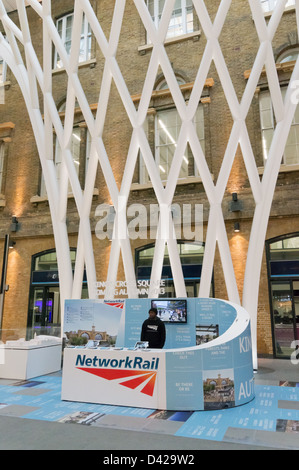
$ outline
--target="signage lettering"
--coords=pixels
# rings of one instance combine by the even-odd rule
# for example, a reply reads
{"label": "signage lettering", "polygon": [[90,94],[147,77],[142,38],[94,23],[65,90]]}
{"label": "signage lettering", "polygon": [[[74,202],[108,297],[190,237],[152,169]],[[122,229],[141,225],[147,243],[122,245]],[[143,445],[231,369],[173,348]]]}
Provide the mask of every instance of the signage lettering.
{"label": "signage lettering", "polygon": [[253,379],[250,380],[240,384],[239,396],[239,400],[243,399],[247,399],[254,395],[254,383]]}
{"label": "signage lettering", "polygon": [[240,353],[244,353],[249,352],[252,348],[252,346],[250,338],[246,336],[247,337],[239,338],[240,349]]}
{"label": "signage lettering", "polygon": [[155,357],[150,360],[145,360],[141,357],[136,357],[132,359],[128,356],[124,359],[120,359],[102,358],[95,356],[92,358],[88,358],[84,355],[78,354],[76,361],[76,367],[89,367],[108,368],[108,367],[120,369],[126,369],[149,370],[158,370],[159,362],[159,358]]}

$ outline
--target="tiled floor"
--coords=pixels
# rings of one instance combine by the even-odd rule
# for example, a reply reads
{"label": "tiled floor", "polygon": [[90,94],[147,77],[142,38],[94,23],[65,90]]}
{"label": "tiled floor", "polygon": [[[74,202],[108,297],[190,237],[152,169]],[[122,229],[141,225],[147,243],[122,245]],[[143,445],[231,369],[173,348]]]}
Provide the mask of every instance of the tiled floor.
{"label": "tiled floor", "polygon": [[[44,439],[48,431],[48,438],[45,445],[53,448],[72,447],[72,438],[82,426],[92,430],[92,437],[96,438],[96,432],[105,431],[107,437],[109,432],[116,431],[124,433],[118,435],[118,441],[110,442],[111,448],[127,449],[128,435],[138,434],[138,448],[150,448],[155,445],[159,448],[177,448],[178,443],[185,448],[211,448],[226,444],[257,447],[284,449],[299,449],[299,366],[294,366],[288,361],[273,361],[260,359],[259,370],[255,377],[255,385],[256,399],[249,404],[238,408],[216,411],[187,413],[183,412],[160,412],[156,410],[66,402],[61,401],[61,374],[59,373],[24,382],[8,380],[0,380],[0,448],[28,448],[25,437],[19,437],[12,430],[29,425],[43,425]],[[55,437],[52,430],[53,423],[61,427],[55,429],[63,430],[64,441],[55,442]],[[109,448],[109,443],[99,439],[95,445],[98,448]],[[4,426],[10,429],[13,437],[8,441],[7,433],[1,433]],[[42,443],[37,444],[36,437],[32,437],[31,448],[42,447]],[[90,443],[83,444],[79,437],[79,448],[89,448]],[[158,443],[154,444],[154,439],[148,440],[148,436],[155,437]]]}

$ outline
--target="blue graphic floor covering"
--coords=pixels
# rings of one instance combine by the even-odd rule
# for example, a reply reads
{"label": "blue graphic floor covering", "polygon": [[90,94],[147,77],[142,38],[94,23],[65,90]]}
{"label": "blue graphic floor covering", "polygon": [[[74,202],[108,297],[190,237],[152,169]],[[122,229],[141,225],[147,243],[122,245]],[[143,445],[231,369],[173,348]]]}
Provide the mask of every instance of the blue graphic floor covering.
{"label": "blue graphic floor covering", "polygon": [[242,407],[217,411],[193,412],[163,412],[155,410],[69,402],[61,402],[61,374],[57,373],[29,381],[21,382],[0,379],[0,415],[13,416],[20,418],[65,423],[75,423],[84,425],[151,432],[198,439],[220,441],[265,445],[293,449],[299,449],[299,383],[284,382],[279,386],[255,385],[256,398],[250,403]]}

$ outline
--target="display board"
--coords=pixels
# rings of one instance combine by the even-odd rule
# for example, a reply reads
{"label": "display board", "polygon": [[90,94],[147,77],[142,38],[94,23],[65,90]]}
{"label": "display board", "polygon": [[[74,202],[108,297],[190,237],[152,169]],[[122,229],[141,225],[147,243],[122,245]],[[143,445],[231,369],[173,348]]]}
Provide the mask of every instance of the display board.
{"label": "display board", "polygon": [[[215,299],[188,299],[188,324],[167,324],[167,342],[163,350],[134,350],[135,343],[139,340],[142,321],[146,318],[151,304],[151,299],[127,300],[123,312],[119,311],[119,326],[115,348],[96,348],[81,347],[65,348],[64,359],[62,389],[62,399],[65,400],[169,410],[206,410],[230,408],[248,403],[254,398],[254,386],[250,321],[248,313],[242,308],[227,302]],[[97,304],[97,310],[102,308]]]}
{"label": "display board", "polygon": [[122,311],[124,304],[123,302],[104,302],[100,300],[66,300],[65,305],[64,336],[67,343],[79,343],[79,339],[94,340],[101,342],[102,345],[111,346],[115,345],[121,322]]}
{"label": "display board", "polygon": [[[237,313],[235,308],[230,304],[214,299],[187,298],[187,323],[173,322],[169,321],[165,323],[166,331],[166,340],[164,349],[173,349],[190,347],[198,345],[211,340],[223,334],[232,325],[236,318]],[[133,299],[126,300],[118,333],[116,344],[119,347],[133,347],[140,338],[142,323],[148,316],[148,312],[151,307],[153,300],[149,299]]]}

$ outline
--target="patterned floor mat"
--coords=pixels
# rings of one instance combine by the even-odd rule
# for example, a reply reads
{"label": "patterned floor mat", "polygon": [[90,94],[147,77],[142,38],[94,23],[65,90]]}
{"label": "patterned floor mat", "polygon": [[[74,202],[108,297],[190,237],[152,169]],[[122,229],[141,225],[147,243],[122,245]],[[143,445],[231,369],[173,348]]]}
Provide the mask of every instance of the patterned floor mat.
{"label": "patterned floor mat", "polygon": [[65,423],[75,423],[79,425],[113,428],[158,433],[191,438],[217,441],[236,442],[273,446],[274,442],[278,447],[294,449],[299,449],[299,383],[291,382],[281,382],[279,386],[255,385],[256,397],[252,402],[242,407],[217,411],[193,412],[169,412],[154,410],[106,405],[66,402],[61,400],[61,374],[58,373],[28,381],[22,381],[0,380],[0,415],[11,416],[28,419]]}

